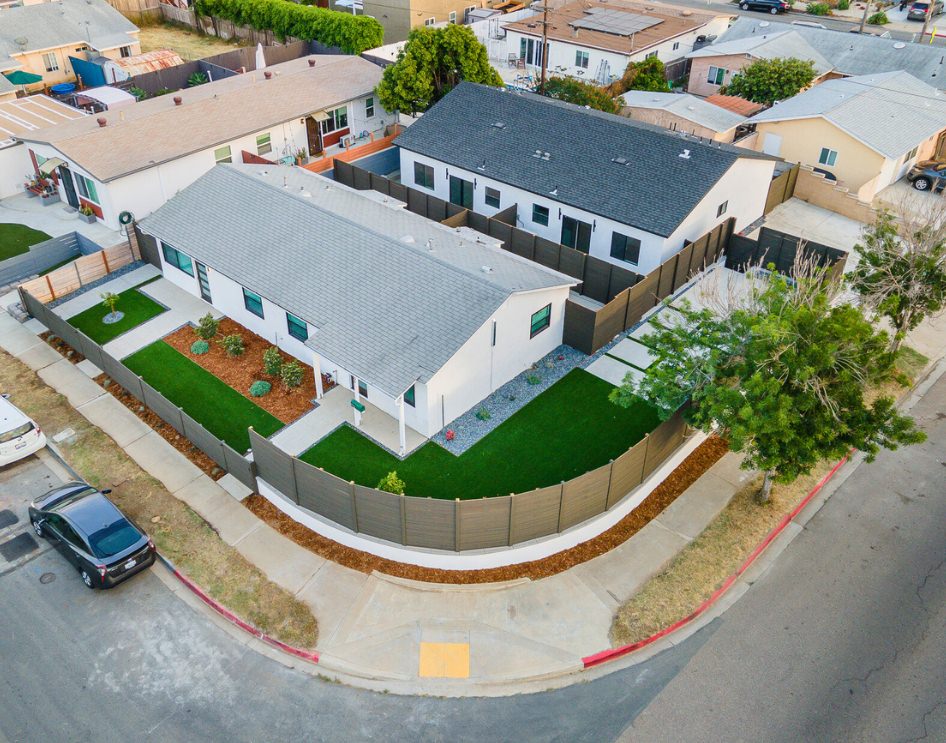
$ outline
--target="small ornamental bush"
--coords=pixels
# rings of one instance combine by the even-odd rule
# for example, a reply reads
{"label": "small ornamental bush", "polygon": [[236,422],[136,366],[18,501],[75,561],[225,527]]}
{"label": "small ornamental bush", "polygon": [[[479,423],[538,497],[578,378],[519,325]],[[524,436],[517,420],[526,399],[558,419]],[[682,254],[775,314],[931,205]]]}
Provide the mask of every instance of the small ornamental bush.
{"label": "small ornamental bush", "polygon": [[271,391],[271,385],[268,381],[258,380],[253,382],[249,388],[249,392],[252,397],[263,397]]}
{"label": "small ornamental bush", "polygon": [[271,377],[279,377],[281,369],[283,365],[283,359],[276,347],[270,347],[263,353],[263,370],[265,374]]}
{"label": "small ornamental bush", "polygon": [[303,369],[300,363],[296,360],[292,360],[281,365],[280,375],[283,385],[288,389],[298,388],[302,384],[303,376]]}
{"label": "small ornamental bush", "polygon": [[838,0],[837,7],[838,10],[848,10],[850,7],[850,0]]}
{"label": "small ornamental bush", "polygon": [[405,494],[405,484],[403,480],[399,478],[396,471],[392,471],[380,479],[376,489],[396,494]]}
{"label": "small ornamental bush", "polygon": [[482,421],[486,421],[490,419],[491,415],[489,411],[484,408],[482,408],[476,411],[475,416],[478,420]]}
{"label": "small ornamental bush", "polygon": [[867,24],[872,25],[884,25],[889,23],[889,20],[885,12],[877,12],[870,16],[867,20]]}
{"label": "small ornamental bush", "polygon": [[195,355],[201,355],[205,354],[209,352],[209,343],[205,340],[198,340],[191,344],[190,349],[191,353]]}
{"label": "small ornamental bush", "polygon": [[542,380],[540,376],[536,374],[529,374],[526,378],[527,383],[530,385],[536,385],[540,384]]}
{"label": "small ornamental bush", "polygon": [[245,350],[244,342],[242,336],[238,334],[233,334],[222,337],[218,342],[223,348],[228,357],[237,357],[243,354]]}
{"label": "small ornamental bush", "polygon": [[807,12],[812,15],[821,16],[825,16],[830,15],[831,11],[830,6],[826,3],[809,3],[807,7]]}
{"label": "small ornamental bush", "polygon": [[195,330],[196,335],[201,339],[208,341],[212,339],[217,334],[220,322],[220,319],[215,319],[211,313],[209,313],[199,319],[199,323]]}
{"label": "small ornamental bush", "polygon": [[117,294],[110,292],[100,293],[102,301],[102,306],[109,310],[109,315],[114,315],[116,311],[116,307],[120,299],[120,298]]}

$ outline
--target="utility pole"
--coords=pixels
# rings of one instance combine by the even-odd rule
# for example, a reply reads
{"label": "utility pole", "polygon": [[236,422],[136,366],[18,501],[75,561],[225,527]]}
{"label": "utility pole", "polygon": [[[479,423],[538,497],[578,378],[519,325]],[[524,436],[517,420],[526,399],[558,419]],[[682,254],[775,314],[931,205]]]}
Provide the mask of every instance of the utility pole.
{"label": "utility pole", "polygon": [[862,34],[865,32],[865,26],[871,4],[871,0],[866,0],[863,14],[860,23],[859,29],[859,33]]}
{"label": "utility pole", "polygon": [[538,92],[544,95],[547,74],[548,52],[548,35],[547,37],[548,22],[547,18],[548,14],[548,0],[542,6],[543,15],[542,26],[542,41],[540,83]]}
{"label": "utility pole", "polygon": [[[929,0],[927,10],[925,14],[923,27],[921,32],[920,41],[922,42],[927,33],[932,16],[935,3],[935,0]],[[929,42],[932,43],[932,36]]]}

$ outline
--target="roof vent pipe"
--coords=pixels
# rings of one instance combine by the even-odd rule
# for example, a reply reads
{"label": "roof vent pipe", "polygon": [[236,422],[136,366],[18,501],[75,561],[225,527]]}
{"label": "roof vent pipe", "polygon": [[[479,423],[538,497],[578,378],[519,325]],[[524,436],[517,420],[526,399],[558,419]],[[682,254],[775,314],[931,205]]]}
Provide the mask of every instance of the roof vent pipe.
{"label": "roof vent pipe", "polygon": [[316,60],[312,58],[308,59],[308,66],[311,67],[315,67],[316,63]]}
{"label": "roof vent pipe", "polygon": [[99,126],[100,127],[104,127],[107,125],[107,121],[105,117],[100,117],[96,119]]}
{"label": "roof vent pipe", "polygon": [[182,97],[176,95],[173,99],[175,106],[179,106],[182,105]]}
{"label": "roof vent pipe", "polygon": [[679,157],[683,159],[690,159],[690,150],[688,149],[684,149],[682,153],[679,154]]}
{"label": "roof vent pipe", "polygon": [[264,78],[268,80],[272,78],[272,72],[268,70],[267,70],[265,71],[264,72]]}

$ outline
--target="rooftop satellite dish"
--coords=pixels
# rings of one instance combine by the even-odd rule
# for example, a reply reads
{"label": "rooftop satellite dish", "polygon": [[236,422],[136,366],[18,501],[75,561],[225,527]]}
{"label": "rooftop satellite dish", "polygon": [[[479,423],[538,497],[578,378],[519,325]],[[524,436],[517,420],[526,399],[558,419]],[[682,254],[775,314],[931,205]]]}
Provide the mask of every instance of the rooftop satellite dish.
{"label": "rooftop satellite dish", "polygon": [[894,49],[901,49],[905,48],[906,44],[902,42],[896,42],[893,46]]}

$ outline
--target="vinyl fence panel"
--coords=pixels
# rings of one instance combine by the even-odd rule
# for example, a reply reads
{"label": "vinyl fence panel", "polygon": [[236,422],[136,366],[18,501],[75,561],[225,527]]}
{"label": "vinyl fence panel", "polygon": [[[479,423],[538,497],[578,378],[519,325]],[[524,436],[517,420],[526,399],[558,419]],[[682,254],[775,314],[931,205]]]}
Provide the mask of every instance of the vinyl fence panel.
{"label": "vinyl fence panel", "polygon": [[293,463],[299,505],[327,518],[352,530],[356,530],[356,524],[354,506],[354,485],[319,468],[294,458]]}
{"label": "vinyl fence panel", "polygon": [[512,511],[510,519],[510,545],[557,533],[562,496],[562,485],[559,484],[512,496]]}
{"label": "vinyl fence panel", "polygon": [[456,550],[455,533],[455,501],[426,498],[407,497],[404,502],[406,513],[405,523],[406,533],[406,545],[445,550]]}
{"label": "vinyl fence panel", "polygon": [[165,398],[156,390],[145,382],[142,381],[141,385],[143,394],[143,403],[148,407],[164,421],[182,435],[184,435],[183,419],[181,410],[176,406]]}
{"label": "vinyl fence panel", "polygon": [[609,487],[611,465],[610,463],[575,478],[565,483],[563,489],[561,512],[558,531],[563,531],[577,524],[587,520],[605,511],[606,507]]}
{"label": "vinyl fence panel", "polygon": [[224,442],[220,442],[225,459],[225,469],[239,481],[253,491],[257,491],[258,486],[256,480],[256,470],[254,462],[249,460]]}
{"label": "vinyl fence panel", "polygon": [[107,353],[103,352],[102,356],[103,366],[103,370],[107,376],[137,399],[143,402],[144,395],[142,389],[141,380],[137,375]]}
{"label": "vinyl fence panel", "polygon": [[644,472],[644,467],[648,443],[646,437],[639,442],[613,462],[606,507],[609,509],[642,483]]}
{"label": "vinyl fence panel", "polygon": [[497,497],[460,501],[457,505],[458,511],[457,516],[459,527],[459,550],[482,549],[509,545],[510,514],[513,496]]}
{"label": "vinyl fence panel", "polygon": [[195,420],[185,413],[181,414],[184,432],[184,436],[222,468],[226,468],[226,460],[221,441]]}
{"label": "vinyl fence panel", "polygon": [[293,457],[282,451],[268,440],[257,433],[251,428],[249,434],[258,476],[264,480],[294,502],[299,503],[294,474]]}
{"label": "vinyl fence panel", "polygon": [[401,510],[406,497],[377,490],[359,485],[355,485],[355,506],[357,514],[358,532],[399,544],[403,544],[403,526]]}

